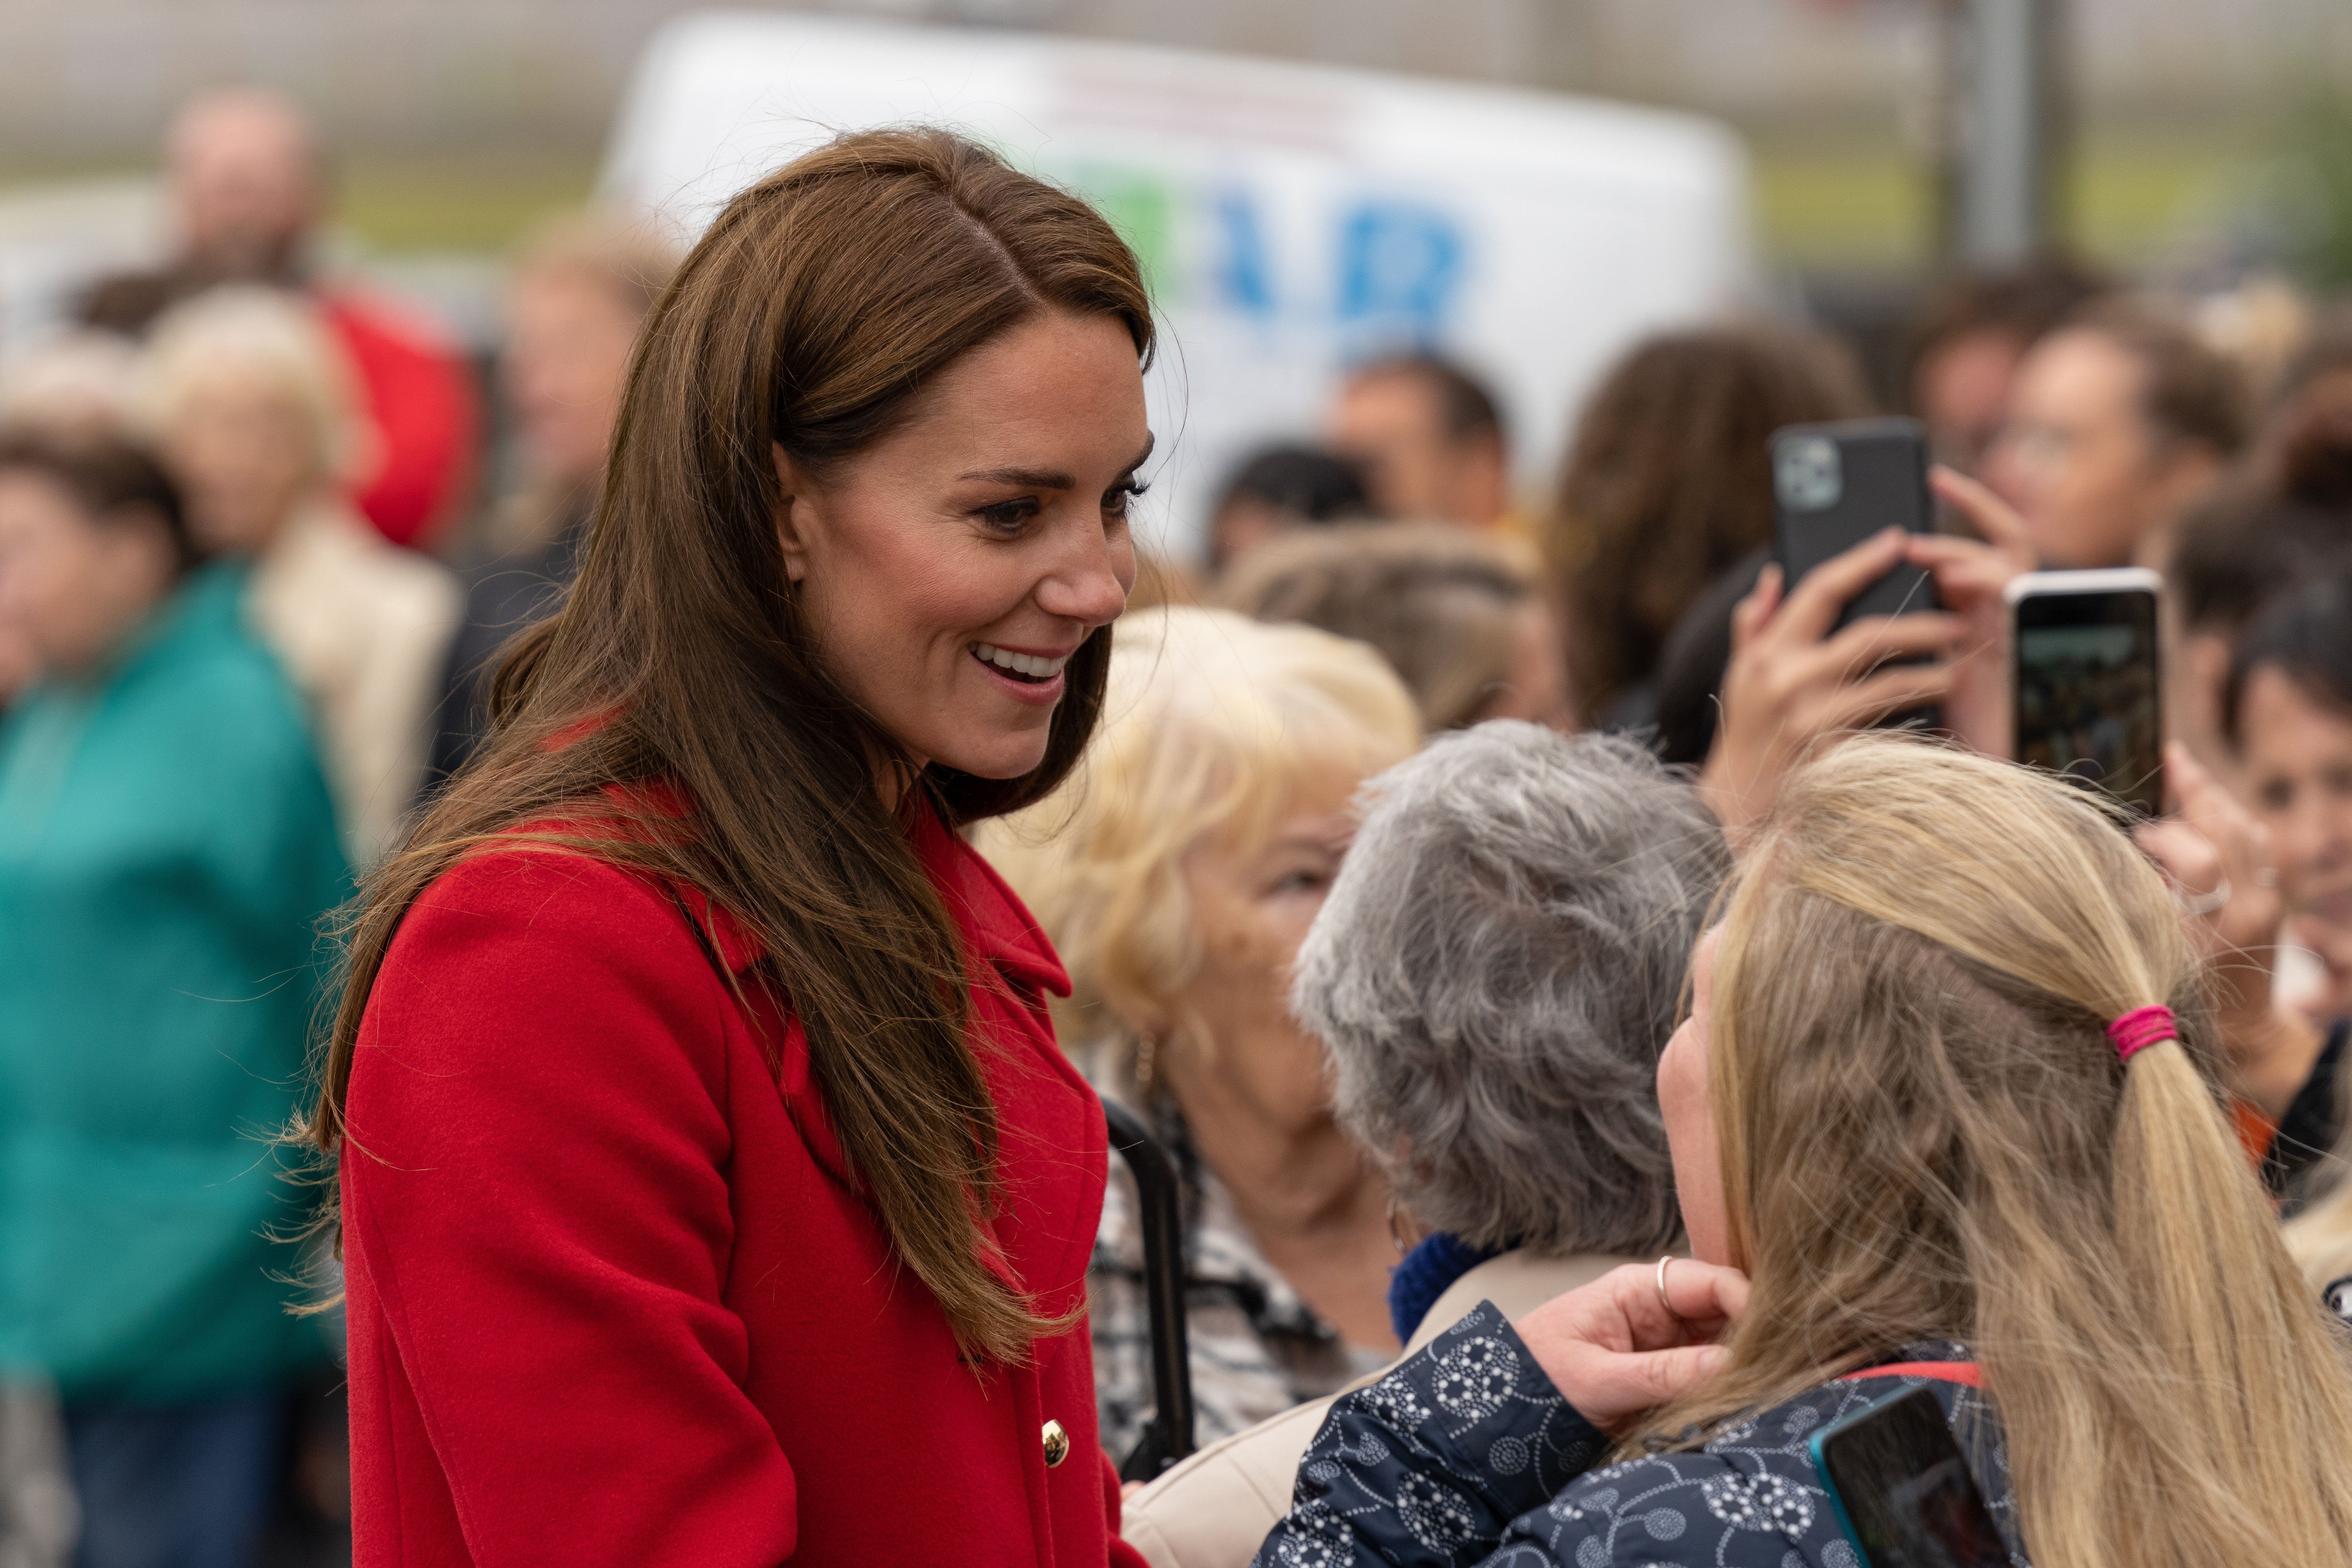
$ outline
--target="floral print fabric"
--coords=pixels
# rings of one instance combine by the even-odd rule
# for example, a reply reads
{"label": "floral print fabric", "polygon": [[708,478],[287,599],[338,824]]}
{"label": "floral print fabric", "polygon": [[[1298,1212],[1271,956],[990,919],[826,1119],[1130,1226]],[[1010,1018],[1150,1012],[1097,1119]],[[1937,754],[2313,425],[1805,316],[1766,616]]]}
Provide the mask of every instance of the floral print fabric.
{"label": "floral print fabric", "polygon": [[[1815,1430],[1926,1379],[1872,1378],[1830,1384],[1727,1428],[1699,1451],[1663,1453],[1592,1469],[1610,1442],[1562,1398],[1496,1307],[1485,1304],[1373,1385],[1340,1399],[1302,1461],[1291,1511],[1261,1548],[1255,1568],[1859,1568],[1862,1560],[1842,1533],[1812,1466],[1807,1441]],[[2031,1568],[2019,1546],[2004,1451],[1990,1405],[1974,1389],[1931,1382],[2011,1549],[2013,1568]],[[1966,1361],[1959,1346],[1907,1346],[1896,1361]]]}

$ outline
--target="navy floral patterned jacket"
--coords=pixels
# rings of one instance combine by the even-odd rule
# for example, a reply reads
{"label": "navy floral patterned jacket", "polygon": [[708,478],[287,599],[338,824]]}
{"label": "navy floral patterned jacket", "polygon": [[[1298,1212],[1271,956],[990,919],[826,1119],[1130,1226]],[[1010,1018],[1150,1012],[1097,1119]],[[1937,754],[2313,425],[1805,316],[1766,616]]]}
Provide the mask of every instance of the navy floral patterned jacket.
{"label": "navy floral patterned jacket", "polygon": [[[1593,1469],[1610,1441],[1564,1400],[1493,1303],[1486,1303],[1375,1384],[1339,1400],[1301,1462],[1291,1510],[1261,1547],[1254,1568],[1858,1568],[1860,1557],[1842,1533],[1812,1468],[1806,1440],[1818,1427],[1924,1379],[1879,1378],[1828,1384],[1728,1427],[1699,1451],[1664,1453]],[[1931,1382],[2010,1547],[2013,1568],[2031,1568],[2018,1541],[2004,1447],[1990,1404],[1972,1388]],[[1896,1361],[1965,1361],[1968,1352],[1949,1343],[1907,1346]]]}

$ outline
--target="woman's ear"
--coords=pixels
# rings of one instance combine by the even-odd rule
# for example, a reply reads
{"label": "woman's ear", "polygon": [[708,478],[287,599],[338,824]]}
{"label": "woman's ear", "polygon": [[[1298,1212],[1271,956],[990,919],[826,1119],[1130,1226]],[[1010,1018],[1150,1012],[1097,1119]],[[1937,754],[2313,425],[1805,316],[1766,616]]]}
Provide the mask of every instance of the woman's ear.
{"label": "woman's ear", "polygon": [[772,458],[779,483],[779,496],[775,515],[775,526],[780,550],[789,582],[798,584],[806,578],[809,569],[809,552],[806,528],[808,510],[803,475],[780,443],[772,442]]}

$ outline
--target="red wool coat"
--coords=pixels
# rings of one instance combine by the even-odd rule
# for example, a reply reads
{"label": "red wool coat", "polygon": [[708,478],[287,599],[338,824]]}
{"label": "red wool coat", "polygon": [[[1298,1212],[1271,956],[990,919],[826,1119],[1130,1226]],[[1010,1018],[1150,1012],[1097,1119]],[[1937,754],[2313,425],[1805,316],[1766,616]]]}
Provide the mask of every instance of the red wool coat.
{"label": "red wool coat", "polygon": [[[516,848],[470,858],[430,886],[403,923],[373,991],[358,1042],[342,1162],[356,1567],[772,1568],[772,1564],[1140,1565],[1117,1537],[1117,1484],[1097,1444],[1089,1338],[1084,1327],[1039,1344],[1034,1365],[974,1375],[929,1292],[893,1258],[874,1214],[845,1179],[797,1024],[760,995],[758,1025],[784,1044],[779,1077],[669,889],[590,858]],[[1042,994],[1067,984],[1048,942],[987,865],[927,813],[913,837],[967,943],[982,1061],[1001,1115],[1003,1203],[994,1228],[1010,1263],[1051,1314],[1081,1307],[1108,1160],[1099,1102],[1055,1048]],[[713,920],[719,958],[740,974],[759,956],[753,939],[721,914]],[[1046,1422],[1067,1432],[1068,1458],[1048,1467]]]}

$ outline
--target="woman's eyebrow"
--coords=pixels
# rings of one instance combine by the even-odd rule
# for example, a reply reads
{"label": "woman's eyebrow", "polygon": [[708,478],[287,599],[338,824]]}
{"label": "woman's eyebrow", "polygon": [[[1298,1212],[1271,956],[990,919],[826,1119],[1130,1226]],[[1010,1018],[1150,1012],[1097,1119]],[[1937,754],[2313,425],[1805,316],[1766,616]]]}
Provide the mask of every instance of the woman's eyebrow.
{"label": "woman's eyebrow", "polygon": [[[966,472],[958,476],[959,480],[993,482],[1034,489],[1066,489],[1076,487],[1075,477],[1064,470],[1009,467],[999,468]],[[1130,472],[1147,460],[1154,447],[1156,437],[1148,436],[1143,448],[1122,471]]]}
{"label": "woman's eyebrow", "polygon": [[1277,834],[1271,847],[1276,849],[1305,847],[1342,853],[1352,844],[1357,826],[1351,821],[1326,821],[1295,827]]}
{"label": "woman's eyebrow", "polygon": [[974,480],[1003,483],[1020,487],[1055,489],[1066,489],[1074,487],[1076,479],[1066,471],[1013,468],[967,472],[959,476],[959,480]]}

